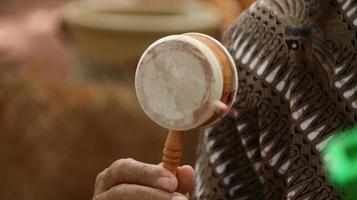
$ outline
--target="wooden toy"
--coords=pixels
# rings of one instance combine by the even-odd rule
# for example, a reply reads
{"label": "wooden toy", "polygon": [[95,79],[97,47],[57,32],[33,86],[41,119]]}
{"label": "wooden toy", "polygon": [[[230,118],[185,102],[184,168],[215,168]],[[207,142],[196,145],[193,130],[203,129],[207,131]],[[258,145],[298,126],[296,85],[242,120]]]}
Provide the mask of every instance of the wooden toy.
{"label": "wooden toy", "polygon": [[159,40],[151,45],[144,53],[140,59],[136,73],[135,82],[136,91],[140,104],[147,115],[157,124],[170,130],[163,152],[163,166],[171,171],[175,173],[181,159],[182,153],[182,148],[183,132],[189,130],[210,125],[220,120],[233,104],[238,87],[237,73],[234,62],[227,50],[216,40],[206,35],[195,33],[189,33],[185,34],[169,36]]}

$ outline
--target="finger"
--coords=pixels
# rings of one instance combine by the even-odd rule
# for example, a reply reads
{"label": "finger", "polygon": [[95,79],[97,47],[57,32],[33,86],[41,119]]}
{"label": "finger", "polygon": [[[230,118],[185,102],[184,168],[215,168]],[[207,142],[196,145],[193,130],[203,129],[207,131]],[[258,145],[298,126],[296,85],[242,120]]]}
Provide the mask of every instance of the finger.
{"label": "finger", "polygon": [[185,166],[179,167],[176,175],[178,180],[178,187],[176,191],[182,194],[186,194],[187,193],[192,192],[194,187],[196,174],[194,169],[190,166],[186,165]]}
{"label": "finger", "polygon": [[98,176],[96,178],[94,191],[94,195],[101,193],[107,190],[105,190],[104,182],[105,178],[108,168],[105,169],[105,170],[98,174]]}
{"label": "finger", "polygon": [[158,189],[140,185],[125,184],[121,184],[116,186],[105,192],[96,196],[95,196],[93,200],[187,200],[187,199],[184,195],[177,193],[169,193],[169,192]]}
{"label": "finger", "polygon": [[165,190],[169,192],[174,192],[177,188],[178,183],[176,176],[166,169],[160,166],[156,165],[152,165],[144,163],[139,162],[132,159],[123,159],[117,161],[110,166],[107,171],[104,178],[104,184],[103,182],[104,189],[108,189],[116,185],[125,183],[143,185],[160,189]]}

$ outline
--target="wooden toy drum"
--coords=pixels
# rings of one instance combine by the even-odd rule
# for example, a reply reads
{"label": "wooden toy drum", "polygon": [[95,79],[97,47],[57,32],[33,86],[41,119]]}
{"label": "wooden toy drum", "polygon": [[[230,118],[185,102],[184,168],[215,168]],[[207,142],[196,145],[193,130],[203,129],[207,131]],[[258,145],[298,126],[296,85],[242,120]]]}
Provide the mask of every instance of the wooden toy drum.
{"label": "wooden toy drum", "polygon": [[140,59],[136,73],[135,82],[136,91],[140,104],[145,112],[153,121],[161,126],[171,130],[165,145],[163,160],[163,165],[174,173],[179,164],[182,154],[182,131],[190,130],[196,128],[210,125],[218,121],[224,116],[224,112],[217,112],[217,103],[225,105],[228,109],[233,105],[238,87],[237,72],[234,62],[228,51],[216,40],[206,35],[195,33],[188,33],[186,34],[169,36],[159,40],[151,45],[144,53]]}

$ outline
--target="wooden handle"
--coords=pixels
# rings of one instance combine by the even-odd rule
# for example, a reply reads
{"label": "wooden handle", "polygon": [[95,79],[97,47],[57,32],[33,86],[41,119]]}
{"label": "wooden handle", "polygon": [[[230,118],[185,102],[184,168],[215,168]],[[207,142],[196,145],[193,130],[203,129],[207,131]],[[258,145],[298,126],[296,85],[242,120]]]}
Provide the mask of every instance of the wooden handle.
{"label": "wooden handle", "polygon": [[165,145],[163,152],[163,159],[162,157],[164,167],[169,170],[175,174],[179,165],[180,165],[181,160],[183,151],[183,132],[177,131],[169,131],[169,133],[166,140]]}

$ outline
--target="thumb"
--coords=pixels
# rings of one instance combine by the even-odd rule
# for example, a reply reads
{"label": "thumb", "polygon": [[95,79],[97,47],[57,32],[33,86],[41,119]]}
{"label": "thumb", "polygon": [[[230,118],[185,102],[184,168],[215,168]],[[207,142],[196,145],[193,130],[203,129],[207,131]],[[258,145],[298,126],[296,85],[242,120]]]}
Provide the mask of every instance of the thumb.
{"label": "thumb", "polygon": [[178,181],[178,187],[176,191],[182,194],[186,194],[187,193],[192,192],[194,187],[196,174],[194,169],[190,166],[186,165],[185,166],[179,167],[176,174]]}

